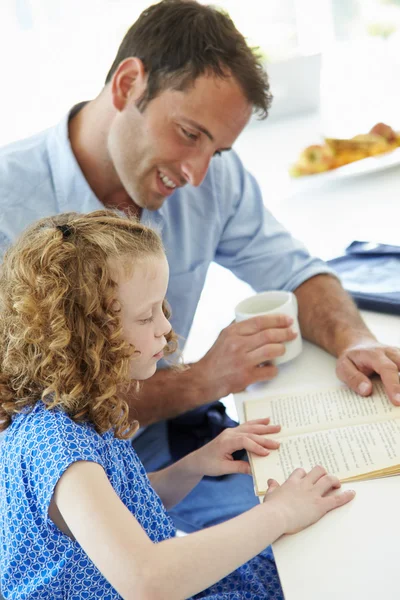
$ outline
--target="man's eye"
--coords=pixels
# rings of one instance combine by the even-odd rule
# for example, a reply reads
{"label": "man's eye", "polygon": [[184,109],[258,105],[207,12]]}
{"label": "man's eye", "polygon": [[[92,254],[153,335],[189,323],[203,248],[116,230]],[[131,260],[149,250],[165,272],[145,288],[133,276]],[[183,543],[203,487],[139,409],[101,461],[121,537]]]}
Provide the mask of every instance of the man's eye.
{"label": "man's eye", "polygon": [[181,129],[184,135],[189,139],[193,141],[195,141],[198,139],[198,135],[192,133],[188,131],[182,127],[181,128]]}

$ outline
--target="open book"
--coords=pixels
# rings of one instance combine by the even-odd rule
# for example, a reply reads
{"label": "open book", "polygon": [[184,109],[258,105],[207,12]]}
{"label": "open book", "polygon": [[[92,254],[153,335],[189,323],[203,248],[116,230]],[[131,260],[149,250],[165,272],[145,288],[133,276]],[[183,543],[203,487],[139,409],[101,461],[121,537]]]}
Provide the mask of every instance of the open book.
{"label": "open book", "polygon": [[343,386],[251,400],[244,402],[244,411],[246,421],[270,416],[272,424],[279,424],[283,427],[280,433],[267,436],[281,441],[279,450],[273,450],[266,458],[250,454],[250,461],[257,495],[263,496],[266,492],[268,478],[274,478],[281,484],[295,468],[302,467],[307,470],[318,464],[323,466],[342,481],[352,481],[394,475],[400,473],[400,408],[391,404],[386,395],[381,381],[375,381],[373,394],[369,397],[362,397]]}

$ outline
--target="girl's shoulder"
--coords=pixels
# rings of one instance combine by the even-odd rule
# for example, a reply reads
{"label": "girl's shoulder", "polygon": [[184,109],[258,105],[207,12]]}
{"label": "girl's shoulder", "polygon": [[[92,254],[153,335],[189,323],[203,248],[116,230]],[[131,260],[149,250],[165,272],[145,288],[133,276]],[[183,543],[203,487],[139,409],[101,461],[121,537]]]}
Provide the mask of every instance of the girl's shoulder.
{"label": "girl's shoulder", "polygon": [[67,414],[59,408],[49,409],[40,399],[31,411],[17,414],[10,427],[6,430],[5,441],[8,441],[10,446],[19,447],[24,450],[27,459],[36,457],[44,451],[59,455],[79,456],[83,460],[86,456],[91,461],[95,455],[101,455],[107,434],[99,435],[90,423],[77,423]]}

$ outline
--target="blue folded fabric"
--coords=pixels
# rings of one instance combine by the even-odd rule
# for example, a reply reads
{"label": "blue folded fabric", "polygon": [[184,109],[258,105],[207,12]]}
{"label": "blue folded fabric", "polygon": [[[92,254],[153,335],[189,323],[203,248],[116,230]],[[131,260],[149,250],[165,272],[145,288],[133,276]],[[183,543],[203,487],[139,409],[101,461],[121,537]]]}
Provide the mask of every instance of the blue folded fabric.
{"label": "blue folded fabric", "polygon": [[331,260],[327,262],[340,277],[344,287],[355,300],[359,308],[395,314],[400,314],[400,246],[396,246],[370,242],[354,241],[346,249],[346,254]]}
{"label": "blue folded fabric", "polygon": [[[236,427],[238,423],[230,418],[226,412],[226,408],[220,401],[216,401],[198,408],[168,421],[168,438],[170,454],[175,462],[187,454],[196,450],[212,440],[226,428]],[[233,453],[232,455],[235,460],[242,460],[246,453],[246,450],[240,450]]]}

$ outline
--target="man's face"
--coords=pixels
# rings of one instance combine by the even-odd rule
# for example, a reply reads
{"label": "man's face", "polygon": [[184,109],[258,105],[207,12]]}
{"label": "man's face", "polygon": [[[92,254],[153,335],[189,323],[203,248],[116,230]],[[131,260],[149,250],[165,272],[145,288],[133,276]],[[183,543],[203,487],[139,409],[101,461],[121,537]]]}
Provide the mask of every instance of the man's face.
{"label": "man's face", "polygon": [[142,114],[137,107],[138,95],[133,91],[123,109],[116,114],[111,126],[108,141],[108,149],[120,182],[128,194],[139,207],[154,210],[160,208],[164,201],[175,189],[188,183],[196,187],[203,181],[213,156],[219,152],[229,150],[251,116],[252,108],[234,78],[220,79],[213,76],[200,76],[194,86],[185,91],[166,90],[149,102]]}

